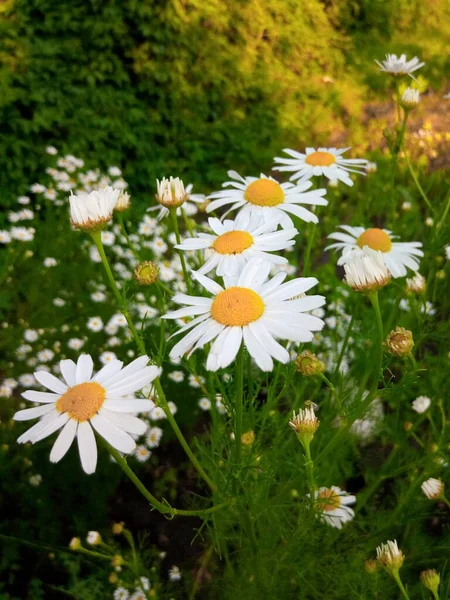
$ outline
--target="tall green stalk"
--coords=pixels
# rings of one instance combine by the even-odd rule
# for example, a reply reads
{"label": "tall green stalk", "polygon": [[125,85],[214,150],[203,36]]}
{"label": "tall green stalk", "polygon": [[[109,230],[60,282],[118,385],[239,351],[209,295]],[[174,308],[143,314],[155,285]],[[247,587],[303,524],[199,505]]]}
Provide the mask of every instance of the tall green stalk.
{"label": "tall green stalk", "polygon": [[[177,248],[177,252],[179,256],[182,268],[184,279],[187,289],[188,293],[191,293],[192,288],[191,285],[191,280],[188,273],[184,255],[183,251]],[[179,230],[177,214],[176,213],[176,209],[170,209],[171,216],[176,239],[178,246],[181,242],[181,238]]]}

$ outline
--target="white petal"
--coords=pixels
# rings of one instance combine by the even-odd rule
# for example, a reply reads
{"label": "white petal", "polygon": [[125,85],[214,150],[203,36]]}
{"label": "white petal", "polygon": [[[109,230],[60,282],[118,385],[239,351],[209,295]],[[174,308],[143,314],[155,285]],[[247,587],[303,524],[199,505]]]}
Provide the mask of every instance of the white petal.
{"label": "white petal", "polygon": [[34,402],[45,403],[56,403],[61,396],[62,395],[48,392],[43,392],[31,390],[28,390],[22,393],[22,397],[27,400]]}
{"label": "white petal", "polygon": [[133,451],[136,445],[132,437],[118,427],[109,422],[106,418],[98,414],[97,414],[90,421],[95,430],[112,446],[119,451],[127,454]]}
{"label": "white petal", "polygon": [[102,385],[104,384],[104,382],[111,378],[119,372],[120,372],[123,364],[123,362],[118,360],[114,360],[107,364],[94,376],[92,380]]}
{"label": "white petal", "polygon": [[76,365],[74,361],[70,359],[60,360],[60,367],[61,373],[69,387],[72,387],[76,385]]}
{"label": "white petal", "polygon": [[97,463],[97,446],[93,430],[89,422],[87,421],[79,423],[77,433],[77,439],[80,458],[83,470],[88,474],[91,474],[95,472]]}
{"label": "white petal", "polygon": [[32,437],[31,442],[34,443],[43,439],[59,429],[69,420],[69,413],[61,413],[55,420],[50,423],[41,431]]}
{"label": "white petal", "polygon": [[106,386],[107,394],[107,398],[112,397],[116,397],[133,393],[141,389],[150,383],[161,374],[162,370],[158,367],[153,365],[141,369],[139,373],[131,375],[120,382],[118,382],[111,386],[111,385]]}
{"label": "white petal", "polygon": [[78,422],[72,419],[70,419],[61,431],[56,440],[52,448],[50,455],[50,461],[55,463],[62,459],[65,455],[69,449],[72,443],[76,433],[78,425]]}
{"label": "white petal", "polygon": [[103,387],[109,389],[115,384],[122,381],[126,378],[138,373],[148,364],[149,360],[148,356],[144,355],[144,356],[139,357],[130,363],[119,372],[103,381]]}
{"label": "white petal", "polygon": [[43,417],[42,417],[40,421],[33,426],[21,435],[17,440],[18,443],[25,443],[29,442],[33,440],[34,436],[47,427],[47,425],[58,418],[60,414],[57,409],[53,409],[53,410]]}
{"label": "white petal", "polygon": [[130,414],[113,412],[103,407],[98,413],[107,419],[114,425],[122,429],[128,433],[136,435],[143,435],[148,427],[147,423],[136,417]]}
{"label": "white petal", "polygon": [[93,361],[91,356],[87,354],[81,354],[78,359],[76,369],[76,383],[79,384],[90,381],[92,375],[93,369]]}
{"label": "white petal", "polygon": [[104,408],[115,412],[126,413],[132,413],[147,412],[153,409],[155,405],[152,400],[138,399],[131,400],[121,399],[107,399],[103,405]]}
{"label": "white petal", "polygon": [[48,413],[54,409],[53,404],[46,404],[41,406],[40,406],[22,410],[19,411],[14,414],[13,419],[17,421],[24,421],[36,418],[44,415]]}
{"label": "white petal", "polygon": [[34,372],[34,376],[39,383],[43,386],[52,391],[59,394],[63,394],[67,391],[68,387],[53,375],[45,371]]}

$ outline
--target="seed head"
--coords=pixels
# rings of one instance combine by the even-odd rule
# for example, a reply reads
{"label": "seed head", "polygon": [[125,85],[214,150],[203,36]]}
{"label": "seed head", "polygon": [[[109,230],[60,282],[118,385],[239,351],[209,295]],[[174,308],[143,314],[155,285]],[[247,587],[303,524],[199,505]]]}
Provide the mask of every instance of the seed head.
{"label": "seed head", "polygon": [[390,332],[384,343],[388,352],[395,356],[406,356],[410,354],[414,346],[413,336],[412,332],[402,327],[397,326],[394,330]]}
{"label": "seed head", "polygon": [[298,372],[305,376],[309,376],[316,375],[325,371],[325,364],[313,353],[307,350],[306,350],[297,355],[295,362]]}
{"label": "seed head", "polygon": [[312,440],[316,431],[320,423],[315,414],[312,405],[306,405],[305,409],[300,409],[297,415],[293,411],[293,416],[289,423],[291,427],[296,433],[299,439],[302,444],[309,444]]}
{"label": "seed head", "polygon": [[138,281],[140,285],[149,285],[154,284],[158,280],[159,272],[159,268],[157,264],[150,261],[146,261],[137,265],[134,271],[134,278]]}

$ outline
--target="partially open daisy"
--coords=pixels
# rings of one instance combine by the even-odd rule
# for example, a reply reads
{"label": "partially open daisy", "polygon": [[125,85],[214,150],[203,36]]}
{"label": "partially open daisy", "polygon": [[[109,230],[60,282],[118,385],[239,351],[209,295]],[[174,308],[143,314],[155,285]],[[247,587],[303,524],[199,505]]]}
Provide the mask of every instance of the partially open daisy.
{"label": "partially open daisy", "polygon": [[386,58],[382,61],[375,60],[381,70],[395,76],[399,76],[408,75],[414,79],[416,78],[411,74],[426,64],[419,61],[419,58],[415,57],[409,61],[404,53],[398,57],[394,54],[386,54]]}
{"label": "partially open daisy", "polygon": [[[182,210],[189,216],[195,215],[198,211],[198,205],[204,204],[206,196],[203,194],[192,194],[193,184],[188,184],[184,191],[186,198],[182,206],[178,206],[176,212],[179,217],[182,213]],[[156,218],[159,221],[168,216],[170,212],[169,208],[160,204],[148,209],[148,212],[159,210],[159,212]]]}
{"label": "partially open daisy", "polygon": [[332,181],[340,180],[345,184],[349,186],[353,186],[353,182],[348,173],[366,174],[367,160],[363,159],[346,159],[341,156],[351,148],[349,147],[341,149],[333,148],[306,148],[305,153],[301,153],[291,149],[282,150],[292,158],[277,157],[273,160],[283,166],[277,166],[273,169],[275,170],[295,173],[289,178],[294,181],[298,180],[297,185],[301,182],[308,180],[315,176],[323,175]]}
{"label": "partially open daisy", "polygon": [[391,231],[385,229],[373,228],[366,229],[362,227],[354,227],[343,225],[339,227],[346,233],[339,232],[333,233],[327,237],[338,241],[328,246],[325,250],[332,249],[342,250],[342,255],[338,261],[338,265],[342,265],[346,263],[351,259],[355,252],[362,253],[362,249],[366,246],[373,250],[382,252],[385,263],[394,278],[406,276],[408,268],[415,272],[419,270],[419,259],[416,257],[423,257],[423,253],[420,249],[423,243],[417,242],[398,242],[394,241],[399,236],[393,236]]}
{"label": "partially open daisy", "polygon": [[222,187],[227,188],[209,195],[212,200],[207,207],[207,213],[227,205],[231,205],[225,215],[240,208],[243,215],[262,219],[266,223],[271,221],[280,223],[284,229],[293,227],[293,223],[289,215],[294,215],[307,222],[318,223],[318,218],[314,213],[299,205],[318,205],[325,206],[329,203],[323,196],[327,193],[325,189],[306,191],[312,186],[312,182],[303,182],[297,185],[288,182],[280,184],[274,179],[261,174],[260,178],[250,177],[243,177],[234,171],[229,171],[228,175],[232,181],[225,182]]}
{"label": "partially open daisy", "polygon": [[294,237],[299,233],[295,228],[273,231],[277,224],[271,221],[262,224],[260,219],[251,218],[249,214],[245,215],[240,213],[235,220],[226,220],[222,223],[218,218],[209,218],[208,222],[213,234],[199,233],[197,237],[184,239],[181,244],[174,247],[185,251],[210,249],[209,257],[198,272],[202,274],[206,274],[215,269],[218,276],[237,276],[249,260],[256,257],[267,260],[274,264],[288,264],[288,259],[270,252],[280,251],[295,245]]}
{"label": "partially open daisy", "polygon": [[75,195],[72,192],[69,198],[70,208],[70,216],[73,227],[86,231],[94,231],[103,229],[112,218],[113,212],[119,198],[120,190],[114,190],[112,187],[108,186],[102,189],[93,191],[89,193],[79,192]]}
{"label": "partially open daisy", "polygon": [[123,453],[131,453],[135,447],[135,442],[131,435],[142,435],[146,430],[148,425],[130,413],[147,412],[155,406],[151,400],[132,398],[128,397],[150,383],[161,373],[157,366],[146,366],[149,360],[147,356],[141,356],[122,369],[123,363],[118,360],[111,361],[93,376],[93,360],[89,354],[81,354],[76,364],[71,360],[61,360],[60,367],[64,382],[44,370],[34,373],[36,380],[51,392],[27,391],[22,394],[25,399],[41,404],[36,407],[18,411],[13,418],[19,422],[40,417],[39,422],[17,439],[19,443],[38,442],[58,430],[62,429],[51,450],[50,461],[57,462],[64,457],[76,436],[82,467],[87,474],[95,472],[97,460],[97,448],[93,429],[112,446]]}
{"label": "partially open daisy", "polygon": [[290,353],[274,339],[277,338],[299,342],[310,342],[313,338],[313,331],[320,331],[325,324],[321,319],[305,313],[321,306],[326,302],[324,296],[311,296],[299,297],[319,282],[314,278],[298,278],[283,284],[286,274],[281,272],[267,282],[271,266],[269,262],[252,259],[244,268],[233,284],[222,286],[203,275],[194,272],[196,278],[214,297],[196,297],[180,294],[173,297],[174,302],[188,306],[163,316],[167,319],[177,319],[195,315],[199,315],[179,330],[176,334],[184,333],[191,329],[173,348],[170,353],[170,358],[176,358],[202,347],[213,340],[206,364],[207,370],[214,371],[228,366],[235,358],[243,343],[261,370],[270,372],[273,368],[273,358],[285,364],[290,360]]}
{"label": "partially open daisy", "polygon": [[356,497],[347,493],[336,486],[331,486],[331,488],[321,487],[315,494],[315,507],[320,517],[320,519],[335,528],[341,529],[343,524],[353,519],[354,511],[348,506],[356,503]]}

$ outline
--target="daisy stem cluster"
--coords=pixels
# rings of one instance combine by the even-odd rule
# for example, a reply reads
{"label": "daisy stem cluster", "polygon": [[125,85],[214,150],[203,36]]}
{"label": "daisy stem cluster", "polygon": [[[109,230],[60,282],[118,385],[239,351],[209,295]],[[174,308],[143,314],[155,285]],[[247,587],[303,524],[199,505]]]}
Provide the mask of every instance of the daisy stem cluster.
{"label": "daisy stem cluster", "polygon": [[[122,297],[121,293],[117,285],[102,244],[100,232],[95,232],[90,234],[99,251],[106,274],[110,285],[118,304],[126,319],[131,332],[140,352],[144,355],[147,353],[145,345],[136,328]],[[170,410],[164,391],[158,377],[153,383],[156,393],[158,397],[158,401],[166,416],[177,438],[194,466],[213,492],[217,491],[217,487],[206,473],[190,448]]]}

